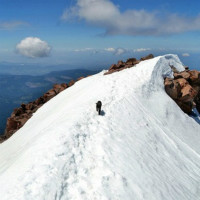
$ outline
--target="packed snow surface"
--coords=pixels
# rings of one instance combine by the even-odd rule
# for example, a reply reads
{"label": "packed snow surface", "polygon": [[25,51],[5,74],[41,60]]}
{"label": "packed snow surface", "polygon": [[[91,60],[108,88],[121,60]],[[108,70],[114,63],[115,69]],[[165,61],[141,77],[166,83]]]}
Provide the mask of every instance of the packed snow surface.
{"label": "packed snow surface", "polygon": [[[7,200],[139,200],[200,200],[200,126],[195,120],[184,114],[172,99],[165,93],[163,81],[164,76],[172,76],[171,64],[180,71],[184,69],[177,55],[165,55],[141,62],[135,67],[104,76],[105,71],[77,82],[75,85],[62,92],[39,109],[29,121],[15,134],[8,140],[0,145],[0,200]],[[100,99],[103,104],[101,117],[96,113],[95,104]]]}

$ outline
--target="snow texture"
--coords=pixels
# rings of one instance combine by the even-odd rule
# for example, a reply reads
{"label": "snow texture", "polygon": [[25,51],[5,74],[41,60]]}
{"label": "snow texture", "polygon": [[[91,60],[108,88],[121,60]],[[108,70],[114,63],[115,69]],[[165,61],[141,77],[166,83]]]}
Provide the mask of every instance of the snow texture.
{"label": "snow texture", "polygon": [[[164,91],[163,77],[172,75],[172,71],[169,65],[173,65],[181,72],[184,68],[176,55],[165,55],[141,62],[135,67],[104,76],[105,70],[98,74],[81,80],[55,97],[38,110],[30,120],[15,134],[8,140],[0,145],[0,200],[7,200],[134,200],[200,200],[200,126],[195,120],[183,113],[173,100]],[[100,117],[95,109],[95,103],[99,100],[103,101],[102,114]]]}

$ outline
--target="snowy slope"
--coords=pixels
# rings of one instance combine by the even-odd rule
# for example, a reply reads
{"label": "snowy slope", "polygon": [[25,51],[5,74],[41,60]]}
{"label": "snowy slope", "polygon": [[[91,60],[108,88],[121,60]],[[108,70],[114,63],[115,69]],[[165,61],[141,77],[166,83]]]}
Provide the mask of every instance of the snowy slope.
{"label": "snowy slope", "polygon": [[[184,69],[178,57],[174,55],[166,55],[142,62],[135,67],[105,76],[103,72],[80,81],[51,100],[38,110],[30,120],[15,134],[7,141],[0,145],[0,200],[112,200],[195,200],[200,199],[200,126],[195,120],[184,114],[168,95],[164,92],[163,77],[172,75],[170,64],[175,66],[180,71]],[[103,116],[98,116],[95,110],[95,103],[100,99],[103,103]]]}

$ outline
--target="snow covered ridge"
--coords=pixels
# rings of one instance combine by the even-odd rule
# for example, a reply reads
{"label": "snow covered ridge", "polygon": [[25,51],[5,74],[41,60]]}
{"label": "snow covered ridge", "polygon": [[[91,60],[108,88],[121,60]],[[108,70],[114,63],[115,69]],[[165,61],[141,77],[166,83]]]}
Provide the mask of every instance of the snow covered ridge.
{"label": "snow covered ridge", "polygon": [[[20,108],[15,108],[10,117],[7,119],[6,128],[3,136],[0,136],[0,143],[8,139],[9,138],[24,125],[41,106],[61,92],[66,89],[72,86],[76,81],[72,80],[69,83],[55,84],[52,89],[51,89],[45,93],[45,94],[34,101],[27,104],[21,104]],[[107,73],[109,74],[118,71],[122,70],[126,68],[132,67],[136,64],[137,64],[141,61],[153,58],[154,57],[151,53],[147,56],[142,58],[138,62],[136,58],[132,58],[128,59],[125,64],[123,61],[119,61],[117,65],[111,66]],[[76,80],[78,81],[85,77],[81,77]]]}
{"label": "snow covered ridge", "polygon": [[[173,77],[173,72],[169,64],[180,71],[185,69],[176,55],[165,55],[141,62],[135,67],[129,68],[120,72],[104,76],[105,71],[79,81],[53,98],[41,107],[25,125],[10,138],[0,145],[0,199],[5,200],[80,200],[84,199],[93,200],[121,199],[126,200],[199,200],[200,192],[200,126],[180,109],[174,101],[166,94],[162,77]],[[103,104],[101,117],[96,113],[95,104],[100,99]]]}

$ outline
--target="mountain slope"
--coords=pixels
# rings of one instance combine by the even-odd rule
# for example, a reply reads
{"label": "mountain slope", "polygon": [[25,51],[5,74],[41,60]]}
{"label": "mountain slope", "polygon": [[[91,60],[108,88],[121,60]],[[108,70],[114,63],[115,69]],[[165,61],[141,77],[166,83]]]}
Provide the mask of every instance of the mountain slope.
{"label": "mountain slope", "polygon": [[[15,134],[8,140],[0,145],[0,195],[3,200],[33,199],[44,200],[88,199],[92,200],[97,199],[131,199],[164,199],[171,200],[198,199],[200,195],[200,126],[191,118],[182,112],[164,91],[163,77],[173,75],[169,64],[174,65],[179,71],[184,69],[176,55],[166,55],[142,62],[135,67],[103,77],[103,72],[78,82],[72,87],[62,92],[39,109],[29,121]],[[102,116],[98,116],[95,110],[95,103],[100,99],[103,103],[103,109]]]}

